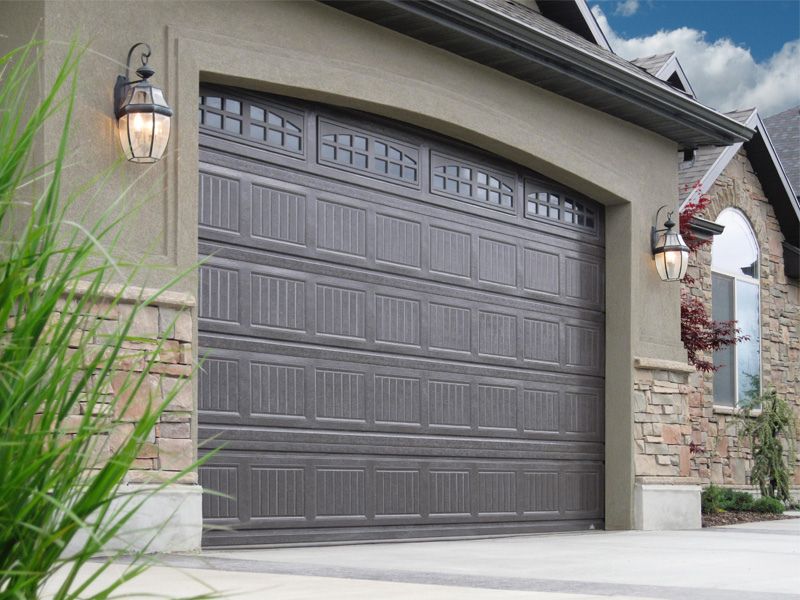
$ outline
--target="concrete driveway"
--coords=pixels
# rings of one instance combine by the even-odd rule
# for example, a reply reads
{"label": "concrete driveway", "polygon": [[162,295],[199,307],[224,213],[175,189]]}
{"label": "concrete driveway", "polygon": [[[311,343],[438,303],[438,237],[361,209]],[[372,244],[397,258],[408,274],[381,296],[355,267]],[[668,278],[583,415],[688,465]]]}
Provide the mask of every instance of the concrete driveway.
{"label": "concrete driveway", "polygon": [[126,598],[149,592],[174,597],[216,588],[237,598],[296,600],[303,599],[396,599],[404,598],[443,599],[536,599],[585,600],[591,598],[642,598],[681,600],[752,599],[756,600],[800,598],[800,518],[693,531],[661,532],[592,532],[459,541],[449,541],[251,550],[208,551],[198,555],[173,555],[161,557],[162,566],[156,567],[124,588]]}

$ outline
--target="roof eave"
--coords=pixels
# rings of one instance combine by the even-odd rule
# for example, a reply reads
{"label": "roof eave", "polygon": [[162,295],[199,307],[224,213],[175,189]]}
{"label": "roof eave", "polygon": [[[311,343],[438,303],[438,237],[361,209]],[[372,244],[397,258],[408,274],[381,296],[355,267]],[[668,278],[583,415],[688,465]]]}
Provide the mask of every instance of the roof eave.
{"label": "roof eave", "polygon": [[[505,43],[520,53],[538,57],[544,54],[546,58],[559,64],[565,72],[593,86],[615,94],[626,96],[642,107],[650,109],[709,136],[711,144],[724,145],[749,140],[754,133],[752,129],[687,97],[676,90],[656,85],[647,80],[648,76],[644,72],[640,76],[622,71],[613,64],[592,57],[574,46],[510,19],[488,8],[470,1],[452,3],[440,0],[430,0],[422,5],[435,5],[448,11],[453,15],[471,19],[473,26],[491,26],[497,35],[497,44],[504,38]],[[580,73],[574,71],[576,66],[581,69]]]}

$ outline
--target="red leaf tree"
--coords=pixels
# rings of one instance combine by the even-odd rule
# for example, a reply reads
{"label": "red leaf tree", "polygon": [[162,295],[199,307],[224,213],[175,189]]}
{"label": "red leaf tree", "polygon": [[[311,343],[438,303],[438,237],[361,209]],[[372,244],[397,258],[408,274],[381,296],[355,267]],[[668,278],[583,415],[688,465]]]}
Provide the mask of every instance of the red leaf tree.
{"label": "red leaf tree", "polygon": [[[716,321],[712,319],[704,303],[698,298],[691,295],[685,287],[681,293],[681,338],[687,351],[689,363],[702,372],[712,372],[720,369],[710,360],[703,358],[704,354],[748,339],[736,326],[736,321]],[[690,224],[692,219],[702,214],[710,202],[710,197],[700,193],[697,198],[686,205],[680,212],[680,230],[687,245],[692,253],[706,245],[711,243],[711,239],[701,239],[693,233]],[[688,286],[694,285],[695,281],[688,273],[682,281]],[[699,181],[694,188],[699,189]]]}

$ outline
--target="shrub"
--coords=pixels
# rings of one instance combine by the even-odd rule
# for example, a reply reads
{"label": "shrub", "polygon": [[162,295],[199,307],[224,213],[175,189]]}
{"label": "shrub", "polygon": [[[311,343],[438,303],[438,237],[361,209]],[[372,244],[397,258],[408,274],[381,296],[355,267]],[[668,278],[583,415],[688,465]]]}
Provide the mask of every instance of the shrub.
{"label": "shrub", "polygon": [[701,510],[703,514],[715,514],[723,511],[723,497],[724,489],[712,484],[701,493]]}
{"label": "shrub", "polygon": [[725,489],[725,492],[723,500],[723,508],[727,511],[751,511],[754,501],[752,494],[745,492],[729,489]]}
{"label": "shrub", "polygon": [[[762,495],[777,499],[787,503],[791,502],[790,487],[794,467],[795,447],[795,415],[792,407],[786,399],[778,396],[774,389],[759,397],[753,397],[746,407],[740,419],[740,434],[750,438],[753,450],[753,462],[750,474],[751,480],[759,486]],[[760,407],[760,413],[754,416],[751,411]]]}
{"label": "shrub", "polygon": [[783,503],[775,498],[765,496],[755,500],[752,504],[751,510],[755,512],[763,513],[782,514],[785,509]]}

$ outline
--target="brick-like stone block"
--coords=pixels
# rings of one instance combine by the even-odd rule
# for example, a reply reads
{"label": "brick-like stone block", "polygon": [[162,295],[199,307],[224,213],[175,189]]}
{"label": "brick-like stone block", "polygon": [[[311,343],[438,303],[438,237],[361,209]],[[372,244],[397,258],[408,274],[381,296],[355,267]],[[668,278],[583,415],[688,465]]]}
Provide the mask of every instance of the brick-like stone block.
{"label": "brick-like stone block", "polygon": [[115,393],[114,414],[117,419],[128,421],[135,421],[141,419],[149,408],[155,408],[161,401],[161,394],[158,376],[146,374],[136,390],[138,376],[127,372],[122,371],[115,374],[112,378],[112,387]]}
{"label": "brick-like stone block", "polygon": [[179,423],[160,423],[157,427],[157,434],[159,438],[170,438],[181,439],[190,438],[191,434],[191,427],[189,422],[181,422]]}
{"label": "brick-like stone block", "polygon": [[194,447],[191,439],[180,439],[160,438],[158,441],[160,465],[161,469],[168,471],[180,471],[190,466],[193,460]]}
{"label": "brick-like stone block", "polygon": [[680,444],[682,441],[681,429],[679,425],[672,424],[662,425],[662,436],[664,443],[669,444]]}
{"label": "brick-like stone block", "polygon": [[173,397],[169,402],[166,409],[168,411],[191,411],[194,406],[191,381],[185,379],[170,377],[165,377],[161,380],[165,398],[171,393],[175,393]]}

